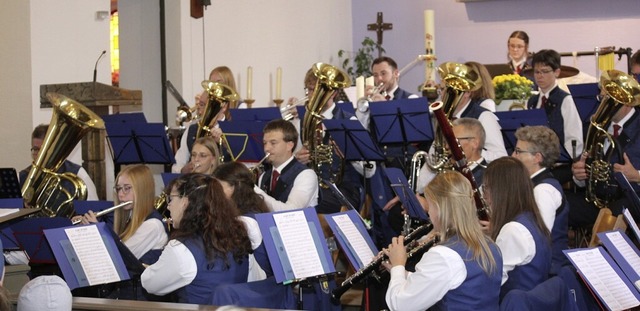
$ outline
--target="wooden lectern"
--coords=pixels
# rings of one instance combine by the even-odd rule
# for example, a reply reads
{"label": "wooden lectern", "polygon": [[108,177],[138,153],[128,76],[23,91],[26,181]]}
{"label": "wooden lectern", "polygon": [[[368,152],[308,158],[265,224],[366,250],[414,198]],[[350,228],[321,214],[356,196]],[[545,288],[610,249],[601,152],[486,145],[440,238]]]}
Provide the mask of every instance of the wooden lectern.
{"label": "wooden lectern", "polygon": [[[118,113],[120,106],[142,106],[142,91],[138,90],[128,90],[96,82],[81,82],[79,83],[69,83],[42,85],[40,87],[40,96],[41,108],[49,108],[53,106],[46,97],[47,92],[54,92],[68,97],[84,105],[101,116],[110,114],[109,108],[112,107],[112,113]],[[106,135],[105,131],[92,131],[83,138],[82,151],[83,167],[85,168],[95,184],[99,199],[106,200],[106,171],[104,159],[105,149],[105,141]]]}

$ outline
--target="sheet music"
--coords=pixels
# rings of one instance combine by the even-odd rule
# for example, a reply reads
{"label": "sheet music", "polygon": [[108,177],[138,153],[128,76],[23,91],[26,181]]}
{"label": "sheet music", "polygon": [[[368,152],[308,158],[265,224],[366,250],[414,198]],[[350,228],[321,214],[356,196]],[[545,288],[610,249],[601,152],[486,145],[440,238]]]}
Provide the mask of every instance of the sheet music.
{"label": "sheet music", "polygon": [[345,239],[349,241],[356,255],[362,264],[365,265],[369,263],[375,255],[360,232],[347,214],[339,214],[341,215],[331,216],[343,234]]}
{"label": "sheet music", "polygon": [[296,278],[304,278],[324,274],[323,267],[320,259],[320,255],[317,249],[312,236],[303,211],[290,212],[274,214],[274,221],[280,233],[285,249],[290,261],[294,274]]}
{"label": "sheet music", "polygon": [[640,240],[640,229],[637,224],[635,220],[630,212],[626,207],[624,210],[623,208],[623,214],[627,222],[627,223],[632,229],[638,240]]}
{"label": "sheet music", "polygon": [[569,252],[567,254],[593,288],[599,295],[608,308],[614,310],[623,310],[638,306],[640,302],[622,280],[622,276],[618,275],[600,251],[603,248],[595,248]]}
{"label": "sheet music", "polygon": [[607,238],[612,242],[616,249],[620,252],[623,257],[629,264],[638,276],[640,276],[640,257],[632,247],[627,242],[619,231],[614,231],[606,233]]}
{"label": "sheet music", "polygon": [[0,217],[2,217],[10,215],[16,213],[21,210],[18,208],[0,208]]}
{"label": "sheet music", "polygon": [[102,284],[120,281],[120,278],[111,257],[108,252],[96,225],[66,228],[65,232],[77,256],[86,275],[90,285]]}

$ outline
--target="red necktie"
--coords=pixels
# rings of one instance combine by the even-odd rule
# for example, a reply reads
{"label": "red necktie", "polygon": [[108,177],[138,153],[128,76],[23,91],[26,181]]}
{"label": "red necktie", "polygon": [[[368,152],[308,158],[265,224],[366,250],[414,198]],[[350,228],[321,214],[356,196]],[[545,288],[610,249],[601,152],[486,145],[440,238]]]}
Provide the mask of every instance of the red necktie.
{"label": "red necktie", "polygon": [[388,100],[390,100],[391,96],[387,94],[386,96],[385,94],[385,99]]}
{"label": "red necktie", "polygon": [[545,108],[546,105],[548,100],[546,96],[543,96],[541,100],[541,108]]}
{"label": "red necktie", "polygon": [[613,136],[614,138],[618,138],[620,132],[621,126],[617,124],[614,124],[613,127]]}
{"label": "red necktie", "polygon": [[521,69],[521,65],[518,65],[516,68],[516,73],[519,74],[520,74],[522,67]]}
{"label": "red necktie", "polygon": [[276,186],[276,184],[280,174],[278,171],[274,170],[273,169],[271,181],[270,191],[274,191]]}

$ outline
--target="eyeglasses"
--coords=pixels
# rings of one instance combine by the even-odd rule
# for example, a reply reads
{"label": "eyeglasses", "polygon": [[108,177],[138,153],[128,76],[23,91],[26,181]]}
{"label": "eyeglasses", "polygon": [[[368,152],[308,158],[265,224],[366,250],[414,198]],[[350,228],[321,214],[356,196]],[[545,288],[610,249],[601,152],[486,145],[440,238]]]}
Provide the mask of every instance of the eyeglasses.
{"label": "eyeglasses", "polygon": [[168,200],[167,198],[167,204],[169,204],[173,201],[173,197],[183,197],[182,195],[178,194],[168,194],[167,196]]}
{"label": "eyeglasses", "polygon": [[510,49],[524,49],[525,47],[525,45],[514,45],[510,44],[508,45]]}
{"label": "eyeglasses", "polygon": [[543,70],[535,70],[534,73],[536,75],[545,75],[550,73],[554,71],[553,69],[547,69]]}
{"label": "eyeglasses", "polygon": [[122,186],[115,186],[114,189],[115,193],[117,194],[122,191],[122,193],[126,195],[127,194],[131,191],[132,187],[132,185],[126,185]]}
{"label": "eyeglasses", "polygon": [[39,153],[40,149],[40,147],[33,147],[29,150],[34,154],[35,154]]}
{"label": "eyeglasses", "polygon": [[523,150],[519,148],[515,148],[514,153],[517,155],[524,153],[534,154],[538,153],[538,152],[526,150]]}

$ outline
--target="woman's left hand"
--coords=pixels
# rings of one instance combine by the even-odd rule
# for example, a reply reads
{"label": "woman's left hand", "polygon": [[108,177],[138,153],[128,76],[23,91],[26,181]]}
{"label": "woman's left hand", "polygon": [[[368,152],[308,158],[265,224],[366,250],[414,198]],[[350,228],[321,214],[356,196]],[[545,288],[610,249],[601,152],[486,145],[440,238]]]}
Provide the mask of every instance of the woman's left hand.
{"label": "woman's left hand", "polygon": [[389,257],[388,258],[392,268],[393,267],[400,265],[404,266],[406,264],[407,256],[406,250],[404,244],[404,236],[400,235],[400,236],[392,238],[392,241],[388,248],[384,250],[385,254]]}

